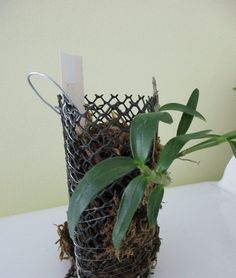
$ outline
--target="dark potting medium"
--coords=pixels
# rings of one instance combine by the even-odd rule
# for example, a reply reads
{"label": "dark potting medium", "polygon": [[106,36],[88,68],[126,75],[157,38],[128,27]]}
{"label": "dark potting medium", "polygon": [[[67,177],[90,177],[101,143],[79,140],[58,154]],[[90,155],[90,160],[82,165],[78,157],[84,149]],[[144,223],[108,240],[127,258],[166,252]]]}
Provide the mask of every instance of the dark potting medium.
{"label": "dark potting medium", "polygon": [[[112,243],[112,229],[122,193],[127,184],[137,175],[137,170],[133,172],[108,186],[105,190],[101,192],[83,213],[77,226],[76,235],[76,242],[74,242],[74,246],[77,270],[73,277],[88,278],[134,278],[138,277],[142,278],[149,277],[151,268],[154,264],[156,260],[156,254],[160,248],[159,229],[158,225],[153,229],[149,229],[146,213],[146,207],[144,201],[137,211],[122,246],[119,261],[116,257]],[[134,116],[139,113],[149,112],[154,111],[155,101],[153,97],[147,97],[143,96],[133,97],[129,95],[125,95],[122,99],[116,95],[110,95],[107,99],[101,95],[95,95],[94,99],[90,100],[87,96],[85,97],[86,105],[86,113],[80,114],[77,108],[71,104],[65,97],[59,97],[59,104],[61,115],[65,145],[68,189],[70,196],[88,170],[102,160],[111,157],[119,155],[126,156],[130,156],[129,135],[129,126]]]}

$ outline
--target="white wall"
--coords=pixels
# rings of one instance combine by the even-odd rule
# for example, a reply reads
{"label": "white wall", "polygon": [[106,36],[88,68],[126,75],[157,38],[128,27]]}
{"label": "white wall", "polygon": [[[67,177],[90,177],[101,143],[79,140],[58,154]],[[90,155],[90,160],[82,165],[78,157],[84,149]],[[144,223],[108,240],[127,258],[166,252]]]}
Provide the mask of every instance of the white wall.
{"label": "white wall", "polygon": [[[15,1],[1,0],[0,5],[0,77],[1,108],[0,127],[1,131],[0,160],[1,173],[0,180],[0,215],[6,215],[64,204],[67,202],[66,179],[62,133],[60,119],[39,101],[26,83],[26,76],[28,72],[35,70],[48,73],[60,81],[60,69],[59,50],[63,49],[70,52],[81,54],[84,58],[84,71],[86,92],[90,94],[102,92],[137,93],[151,94],[151,76],[156,75],[162,103],[173,101],[185,102],[193,89],[199,87],[201,94],[199,109],[208,119],[207,125],[195,119],[194,130],[211,127],[217,132],[224,132],[235,128],[236,110],[235,112],[236,97],[232,89],[236,82],[235,70],[236,66],[236,0],[230,0],[164,0],[131,0],[127,1],[109,0],[51,0],[31,1],[27,0]],[[179,160],[171,170],[174,185],[179,184],[218,179],[231,155],[228,146],[200,152],[189,157],[202,162],[199,166]],[[52,103],[56,104],[56,90],[49,86],[44,82],[38,82],[40,88]],[[169,128],[161,128],[162,142],[174,135],[174,130]]]}

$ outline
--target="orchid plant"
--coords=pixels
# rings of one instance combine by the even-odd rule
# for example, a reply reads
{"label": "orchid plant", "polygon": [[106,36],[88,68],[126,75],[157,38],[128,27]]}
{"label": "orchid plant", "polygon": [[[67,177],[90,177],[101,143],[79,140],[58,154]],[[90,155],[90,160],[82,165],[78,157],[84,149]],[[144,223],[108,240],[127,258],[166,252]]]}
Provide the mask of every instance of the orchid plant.
{"label": "orchid plant", "polygon": [[[134,170],[139,168],[139,175],[134,178],[127,186],[124,191],[121,198],[112,235],[113,245],[117,252],[119,251],[133,217],[143,199],[147,185],[151,183],[154,185],[152,190],[149,195],[147,202],[147,216],[150,227],[155,226],[158,214],[164,194],[164,187],[170,184],[170,179],[168,169],[176,159],[181,158],[190,153],[203,149],[213,147],[225,142],[229,143],[235,156],[236,156],[236,131],[232,131],[222,135],[211,134],[211,130],[204,130],[192,133],[187,133],[194,117],[198,118],[205,121],[205,118],[196,110],[199,97],[199,90],[195,89],[192,93],[186,105],[175,103],[170,103],[162,106],[156,105],[156,112],[145,113],[141,113],[134,117],[130,127],[130,145],[132,157],[124,157],[120,156],[114,157],[101,161],[88,171],[74,191],[70,199],[68,211],[68,223],[70,236],[74,241],[76,226],[83,212],[97,195],[100,192],[113,182]],[[158,134],[159,123],[171,124],[173,121],[169,111],[178,111],[182,113],[175,137],[170,139],[162,148],[158,161],[156,161],[154,167],[150,167],[148,162],[150,158],[153,146]],[[183,149],[188,142],[199,139],[203,140],[199,143],[195,144],[188,148]]]}

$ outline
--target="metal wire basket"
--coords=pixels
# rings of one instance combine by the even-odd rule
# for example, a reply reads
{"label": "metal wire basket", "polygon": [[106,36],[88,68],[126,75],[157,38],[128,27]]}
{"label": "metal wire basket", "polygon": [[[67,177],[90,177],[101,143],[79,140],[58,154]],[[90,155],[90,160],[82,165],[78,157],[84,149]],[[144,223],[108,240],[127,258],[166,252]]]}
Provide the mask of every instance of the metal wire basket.
{"label": "metal wire basket", "polygon": [[[85,113],[81,114],[75,106],[63,95],[58,95],[59,107],[53,107],[56,112],[60,114],[63,128],[64,141],[66,160],[68,191],[70,196],[75,188],[86,173],[90,169],[100,161],[107,158],[119,155],[126,156],[131,155],[129,143],[129,128],[133,117],[139,113],[142,113],[154,111],[155,101],[153,97],[125,95],[121,97],[117,95],[111,95],[107,98],[102,95],[95,95],[93,98],[85,97]],[[114,223],[119,200],[123,191],[130,181],[138,174],[136,170],[135,171],[111,184],[97,196],[83,213],[78,223],[76,230],[76,238],[74,245],[77,271],[73,277],[88,278],[135,278],[139,277],[142,278],[150,277],[151,273],[151,266],[155,263],[156,257],[156,253],[159,249],[160,243],[158,226],[153,229],[149,229],[144,206],[140,208],[139,213],[142,219],[137,219],[135,228],[138,232],[137,235],[142,241],[142,247],[138,246],[137,242],[130,242],[130,246],[126,247],[127,254],[119,260],[115,256],[109,231],[109,227],[112,227]],[[145,230],[145,236],[142,235]]]}

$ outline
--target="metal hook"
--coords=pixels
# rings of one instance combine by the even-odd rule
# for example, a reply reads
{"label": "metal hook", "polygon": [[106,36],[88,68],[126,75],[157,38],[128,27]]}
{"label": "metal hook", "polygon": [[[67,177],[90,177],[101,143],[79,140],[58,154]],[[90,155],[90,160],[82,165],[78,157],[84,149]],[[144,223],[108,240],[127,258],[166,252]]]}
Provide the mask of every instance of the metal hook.
{"label": "metal hook", "polygon": [[66,95],[66,93],[63,89],[53,78],[48,75],[44,73],[36,72],[30,72],[27,77],[28,82],[31,87],[40,99],[49,107],[55,112],[60,115],[60,111],[59,107],[55,106],[52,105],[43,98],[33,84],[31,80],[31,77],[35,75],[38,76],[43,77],[52,82],[63,94],[64,95]]}

